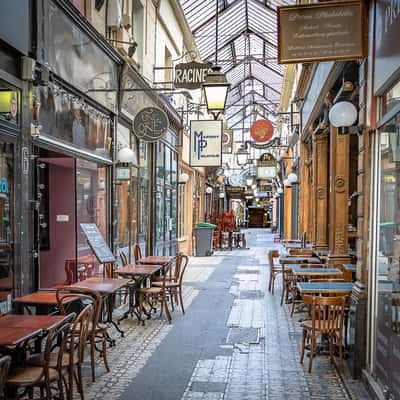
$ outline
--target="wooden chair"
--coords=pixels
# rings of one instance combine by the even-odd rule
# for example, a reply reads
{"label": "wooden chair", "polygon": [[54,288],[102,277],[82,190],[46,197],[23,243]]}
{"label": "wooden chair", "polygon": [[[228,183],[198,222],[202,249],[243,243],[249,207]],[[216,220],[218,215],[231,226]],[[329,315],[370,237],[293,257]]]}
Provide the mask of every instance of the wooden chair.
{"label": "wooden chair", "polygon": [[140,262],[141,257],[142,259],[142,254],[141,249],[139,245],[140,244],[135,244],[133,250],[134,254],[134,258],[135,264],[141,263]]}
{"label": "wooden chair", "polygon": [[[70,314],[66,322],[61,324],[50,331],[47,336],[44,348],[43,359],[43,365],[39,366],[32,366],[13,368],[9,371],[8,377],[6,381],[6,388],[17,392],[16,398],[23,396],[27,391],[31,391],[37,386],[40,390],[40,399],[47,400],[54,398],[51,391],[51,384],[56,382],[59,393],[59,399],[64,400],[62,382],[62,378],[59,372],[61,368],[63,357],[66,351],[67,342],[71,326],[71,322],[76,314]],[[18,395],[19,389],[23,389],[23,393]],[[52,361],[55,360],[55,368]]]}
{"label": "wooden chair", "polygon": [[[189,260],[188,256],[183,254],[179,254],[176,260],[176,264],[174,273],[172,279],[165,281],[164,285],[165,289],[169,292],[172,310],[173,312],[174,310],[173,297],[177,300],[179,297],[179,303],[181,307],[183,315],[185,311],[183,303],[182,292],[182,287],[183,277]],[[159,287],[163,287],[163,282],[154,282],[153,286]]]}
{"label": "wooden chair", "polygon": [[7,378],[11,363],[12,360],[10,356],[4,356],[0,358],[0,399],[4,399],[4,388]]}
{"label": "wooden chair", "polygon": [[92,373],[92,381],[95,382],[95,357],[96,343],[101,343],[102,347],[101,354],[107,372],[110,372],[107,356],[107,325],[100,322],[100,318],[102,310],[102,298],[99,292],[86,288],[76,288],[66,287],[56,292],[56,297],[62,314],[66,314],[66,308],[62,303],[62,299],[66,292],[79,297],[92,299],[93,308],[92,317],[88,328],[87,339],[90,344],[91,369]]}
{"label": "wooden chair", "polygon": [[275,249],[276,250],[270,250],[268,253],[269,264],[270,268],[269,285],[268,289],[273,295],[274,293],[274,288],[275,280],[277,275],[282,273],[283,269],[284,268],[280,265],[275,265],[274,260],[275,258],[279,258],[279,251]]}
{"label": "wooden chair", "polygon": [[160,319],[162,315],[165,308],[166,317],[169,323],[171,322],[172,318],[170,312],[168,308],[168,294],[166,288],[167,279],[166,281],[166,275],[162,275],[162,280],[158,282],[158,286],[154,286],[147,288],[141,288],[137,289],[138,303],[139,306],[138,319],[139,324],[144,323],[142,319],[142,315],[144,311],[144,306],[146,302],[150,306],[151,310],[155,309],[155,306],[159,301],[161,305],[160,315]]}
{"label": "wooden chair", "polygon": [[[62,378],[66,388],[68,400],[73,400],[73,387],[74,377],[81,399],[83,400],[84,396],[82,376],[82,364],[84,360],[84,355],[90,323],[94,308],[93,304],[88,304],[79,314],[72,323],[66,345],[65,353],[61,355],[61,361],[59,365],[58,360],[58,354],[53,352],[50,355],[50,367],[56,369]],[[40,353],[32,356],[27,360],[28,364],[34,366],[45,366],[45,353]],[[67,294],[61,299],[60,308],[65,312],[65,304],[72,297],[76,297],[76,294]],[[81,300],[89,301],[93,300],[88,296],[78,295]],[[65,372],[68,376],[68,384],[64,376]]]}
{"label": "wooden chair", "polygon": [[303,303],[311,305],[311,320],[307,320],[302,322],[303,333],[302,338],[302,344],[300,362],[303,363],[306,341],[310,342],[309,372],[311,373],[313,359],[316,348],[316,340],[318,335],[326,335],[329,341],[329,350],[331,361],[334,362],[334,343],[337,343],[339,354],[339,365],[343,369],[343,331],[344,323],[345,301],[345,297],[341,296],[335,297],[303,296]]}
{"label": "wooden chair", "polygon": [[308,256],[315,256],[315,254],[314,250],[310,249],[298,249],[294,248],[289,250],[289,254],[292,255],[297,256],[295,255]]}
{"label": "wooden chair", "polygon": [[125,252],[121,250],[119,253],[119,254],[121,261],[122,265],[124,266],[128,265],[128,260],[126,255]]}

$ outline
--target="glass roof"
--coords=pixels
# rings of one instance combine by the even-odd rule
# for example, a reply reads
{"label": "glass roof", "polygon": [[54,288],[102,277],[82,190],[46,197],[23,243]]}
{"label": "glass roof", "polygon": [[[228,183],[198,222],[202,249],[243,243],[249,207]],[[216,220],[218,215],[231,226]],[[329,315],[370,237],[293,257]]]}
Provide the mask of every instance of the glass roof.
{"label": "glass roof", "polygon": [[[248,124],[254,114],[254,107],[257,106],[257,113],[262,116],[273,115],[277,110],[279,103],[284,71],[284,66],[277,64],[277,7],[295,3],[295,0],[179,0],[193,34],[202,59],[211,62],[220,66],[231,84],[231,89],[228,95],[226,114],[229,126],[237,128],[243,120]],[[216,14],[218,6],[218,34],[216,34]]]}

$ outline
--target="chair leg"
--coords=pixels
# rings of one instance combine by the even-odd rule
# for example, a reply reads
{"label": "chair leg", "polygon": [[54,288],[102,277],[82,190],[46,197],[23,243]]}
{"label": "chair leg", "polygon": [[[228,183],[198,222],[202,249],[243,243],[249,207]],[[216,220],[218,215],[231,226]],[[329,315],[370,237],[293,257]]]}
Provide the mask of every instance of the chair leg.
{"label": "chair leg", "polygon": [[84,393],[82,381],[82,367],[80,363],[77,366],[77,373],[76,377],[78,390],[80,394],[81,400],[84,400]]}
{"label": "chair leg", "polygon": [[73,393],[74,389],[73,384],[74,366],[72,364],[68,370],[68,390],[67,394],[68,400],[73,400]]}
{"label": "chair leg", "polygon": [[184,313],[185,315],[185,311],[183,303],[182,288],[180,287],[178,291],[179,291],[179,300],[181,307],[183,315]]}
{"label": "chair leg", "polygon": [[92,382],[95,382],[95,336],[93,332],[90,336],[90,348],[91,366],[92,378]]}
{"label": "chair leg", "polygon": [[268,290],[270,293],[272,289],[272,285],[273,275],[271,270],[269,278],[269,283]]}
{"label": "chair leg", "polygon": [[307,330],[303,328],[302,337],[302,344],[301,351],[300,362],[302,365],[304,358],[305,348],[307,336]]}
{"label": "chair leg", "polygon": [[339,366],[341,370],[342,372],[344,368],[343,350],[343,338],[341,334],[340,333],[338,338],[339,356]]}
{"label": "chair leg", "polygon": [[60,375],[59,378],[57,382],[59,392],[59,396],[60,400],[64,400],[64,394],[62,380],[61,376],[62,374],[60,371]]}
{"label": "chair leg", "polygon": [[312,370],[312,366],[314,355],[316,340],[316,339],[314,335],[311,335],[311,341],[310,352],[309,363],[309,367],[308,371],[310,374]]}
{"label": "chair leg", "polygon": [[334,350],[333,337],[330,333],[328,338],[329,342],[329,350],[331,363],[335,362],[334,361]]}
{"label": "chair leg", "polygon": [[107,338],[106,333],[104,330],[102,333],[102,353],[104,364],[108,373],[110,370],[108,363],[107,354]]}
{"label": "chair leg", "polygon": [[280,305],[283,306],[284,298],[285,298],[286,284],[284,280],[283,281],[282,285],[282,289],[281,300]]}
{"label": "chair leg", "polygon": [[143,293],[139,293],[138,300],[139,304],[138,311],[138,323],[140,324],[142,322],[143,304],[144,299],[143,298]]}
{"label": "chair leg", "polygon": [[291,309],[291,317],[293,317],[295,307],[296,297],[297,295],[296,290],[292,290],[294,291],[291,291],[292,298]]}

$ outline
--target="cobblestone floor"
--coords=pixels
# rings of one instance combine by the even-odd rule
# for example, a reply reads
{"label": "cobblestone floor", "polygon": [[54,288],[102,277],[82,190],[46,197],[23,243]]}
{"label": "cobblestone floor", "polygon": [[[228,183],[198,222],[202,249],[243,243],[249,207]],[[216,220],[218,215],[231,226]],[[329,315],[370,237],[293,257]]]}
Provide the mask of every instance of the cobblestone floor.
{"label": "cobblestone floor", "polygon": [[[99,359],[98,378],[94,385],[87,378],[85,382],[87,400],[103,398],[106,393],[107,400],[119,399],[164,400],[232,400],[291,399],[295,400],[316,399],[368,399],[361,384],[343,378],[326,357],[315,358],[312,375],[306,372],[307,360],[304,367],[299,363],[301,333],[299,321],[301,314],[296,314],[291,319],[287,306],[280,307],[280,282],[277,282],[274,297],[267,291],[268,269],[266,259],[267,249],[274,246],[271,235],[262,230],[250,230],[247,234],[250,249],[220,252],[211,257],[191,259],[185,281],[184,301],[187,311],[185,316],[177,309],[173,314],[173,321],[171,325],[158,318],[152,318],[144,327],[131,320],[124,321],[121,326],[127,333],[126,337],[117,339],[117,345],[109,350],[109,360],[112,372],[107,375]],[[211,345],[204,336],[204,343],[200,343],[197,335],[195,340],[196,320],[204,322],[204,318],[209,318],[209,324],[216,324],[213,320],[213,298],[207,294],[210,281],[220,291],[225,291],[231,298],[230,306],[226,308],[222,324],[226,327],[221,331],[222,339],[215,350],[207,349]],[[168,371],[157,352],[165,349],[167,339],[173,339],[177,329],[182,329],[185,318],[193,318],[187,339],[169,353],[171,363]],[[212,281],[217,268],[226,268],[227,273],[216,281]],[[190,334],[200,348],[198,359],[195,350],[190,348]],[[145,372],[152,375],[147,386],[140,382]],[[180,362],[185,363],[184,374],[173,369]],[[199,308],[200,300],[203,305],[209,303],[209,315]],[[162,389],[156,387],[166,380],[172,381]],[[177,385],[183,388],[177,396]]]}

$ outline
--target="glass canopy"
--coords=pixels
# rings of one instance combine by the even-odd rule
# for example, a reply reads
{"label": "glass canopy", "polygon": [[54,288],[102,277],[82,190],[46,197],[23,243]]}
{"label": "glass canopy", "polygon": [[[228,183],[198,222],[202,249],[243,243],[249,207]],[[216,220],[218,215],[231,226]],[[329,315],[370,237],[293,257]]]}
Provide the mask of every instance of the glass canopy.
{"label": "glass canopy", "polygon": [[[246,128],[258,116],[265,117],[276,114],[279,103],[284,71],[284,67],[277,64],[277,7],[295,3],[295,0],[274,0],[270,1],[250,0],[180,0],[182,7],[194,36],[202,59],[221,66],[231,86],[225,112],[229,127],[239,127],[244,120]],[[218,20],[218,34],[216,34],[216,20]],[[218,18],[215,17],[218,6]]]}

